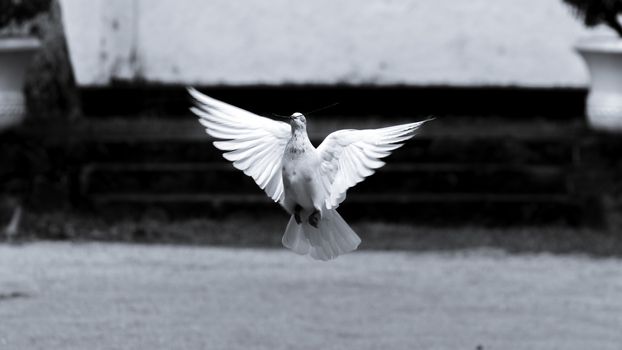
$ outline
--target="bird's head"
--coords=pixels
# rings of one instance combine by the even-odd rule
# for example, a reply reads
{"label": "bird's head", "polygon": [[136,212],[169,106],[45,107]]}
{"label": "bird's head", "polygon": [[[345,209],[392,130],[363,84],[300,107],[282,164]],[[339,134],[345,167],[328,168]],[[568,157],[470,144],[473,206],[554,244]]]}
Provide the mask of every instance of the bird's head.
{"label": "bird's head", "polygon": [[305,129],[306,127],[306,120],[305,116],[301,113],[297,112],[294,112],[289,118],[292,129]]}

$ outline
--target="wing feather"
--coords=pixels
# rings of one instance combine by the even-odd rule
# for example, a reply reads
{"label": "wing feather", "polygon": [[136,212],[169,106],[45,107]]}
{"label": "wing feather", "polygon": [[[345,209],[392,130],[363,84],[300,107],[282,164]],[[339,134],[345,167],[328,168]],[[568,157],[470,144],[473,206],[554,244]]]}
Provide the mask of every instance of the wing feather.
{"label": "wing feather", "polygon": [[376,169],[382,167],[385,163],[379,159],[389,156],[392,151],[402,146],[404,142],[413,137],[419,127],[429,120],[376,129],[358,130],[340,130],[329,134],[318,148],[321,159],[320,169],[326,194],[325,206],[329,209],[336,208],[345,198],[347,190],[374,173]]}
{"label": "wing feather", "polygon": [[214,146],[222,151],[225,159],[232,162],[235,167],[254,179],[258,186],[265,191],[267,195],[275,201],[280,203],[283,198],[283,185],[281,175],[282,156],[290,135],[290,126],[286,123],[276,121],[260,116],[205,95],[193,88],[188,88],[189,93],[195,101],[195,106],[190,110],[199,117],[199,121],[206,129],[207,134],[219,140],[213,142]]}

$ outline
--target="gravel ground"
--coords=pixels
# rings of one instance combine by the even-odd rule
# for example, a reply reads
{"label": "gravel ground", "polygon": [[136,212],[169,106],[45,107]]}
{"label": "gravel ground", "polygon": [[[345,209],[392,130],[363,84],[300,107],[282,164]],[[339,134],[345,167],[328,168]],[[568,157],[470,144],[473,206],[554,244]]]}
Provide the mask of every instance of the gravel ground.
{"label": "gravel ground", "polygon": [[102,243],[57,243],[41,242],[15,246],[0,245],[0,349],[382,349],[620,349],[622,342],[622,260],[613,258],[592,258],[575,255],[526,254],[510,255],[494,250],[476,250],[439,253],[431,252],[358,252],[327,263],[311,261],[282,249],[245,249]]}

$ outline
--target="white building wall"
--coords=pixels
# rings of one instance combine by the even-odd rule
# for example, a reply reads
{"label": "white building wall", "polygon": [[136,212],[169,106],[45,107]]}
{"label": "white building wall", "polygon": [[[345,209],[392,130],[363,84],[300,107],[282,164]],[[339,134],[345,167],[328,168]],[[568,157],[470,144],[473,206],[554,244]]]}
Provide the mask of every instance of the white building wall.
{"label": "white building wall", "polygon": [[587,71],[571,46],[586,31],[560,0],[276,0],[62,0],[67,37],[78,82],[84,86],[108,84],[112,79],[145,81],[168,84],[231,85],[256,84],[342,84],[482,86],[584,86],[587,80]]}

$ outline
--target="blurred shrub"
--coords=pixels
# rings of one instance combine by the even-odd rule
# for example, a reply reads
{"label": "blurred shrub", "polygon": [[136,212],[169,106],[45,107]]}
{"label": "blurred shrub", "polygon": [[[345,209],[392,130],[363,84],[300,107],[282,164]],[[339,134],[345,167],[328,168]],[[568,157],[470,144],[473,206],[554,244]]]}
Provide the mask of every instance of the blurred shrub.
{"label": "blurred shrub", "polygon": [[58,0],[0,0],[0,37],[37,36],[41,42],[41,48],[34,58],[29,70],[25,84],[25,91],[27,107],[29,113],[28,120],[45,118],[62,119],[73,119],[80,114],[80,104],[75,81],[63,29],[60,4]]}
{"label": "blurred shrub", "polygon": [[0,35],[28,35],[30,29],[28,22],[36,17],[36,16],[49,10],[51,4],[51,0],[0,0]]}
{"label": "blurred shrub", "polygon": [[573,8],[577,17],[581,18],[585,24],[590,27],[601,24],[605,24],[614,30],[622,37],[622,26],[619,21],[618,17],[622,12],[622,0],[562,0]]}

